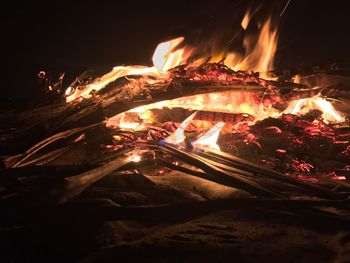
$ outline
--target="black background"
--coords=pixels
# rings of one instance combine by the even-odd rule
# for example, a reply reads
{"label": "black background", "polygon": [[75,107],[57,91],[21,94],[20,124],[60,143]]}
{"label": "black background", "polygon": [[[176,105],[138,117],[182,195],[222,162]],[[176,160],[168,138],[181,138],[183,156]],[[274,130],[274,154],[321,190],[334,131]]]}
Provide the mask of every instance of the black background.
{"label": "black background", "polygon": [[[43,70],[56,73],[61,71],[66,72],[66,84],[85,69],[108,69],[119,64],[151,64],[151,56],[158,42],[184,34],[189,43],[196,44],[216,36],[224,42],[240,30],[240,22],[247,8],[261,6],[255,18],[261,20],[272,14],[278,23],[279,41],[275,64],[278,69],[293,68],[305,65],[319,65],[336,62],[350,62],[350,1],[322,1],[292,0],[282,17],[278,16],[287,1],[256,1],[214,0],[177,0],[175,1],[127,1],[123,3],[119,1],[32,1],[25,3],[12,2],[7,7],[3,5],[1,20],[2,29],[1,46],[2,60],[1,97],[13,100],[21,99],[29,100],[37,95],[36,76],[38,71]],[[240,36],[236,39],[239,45]]]}

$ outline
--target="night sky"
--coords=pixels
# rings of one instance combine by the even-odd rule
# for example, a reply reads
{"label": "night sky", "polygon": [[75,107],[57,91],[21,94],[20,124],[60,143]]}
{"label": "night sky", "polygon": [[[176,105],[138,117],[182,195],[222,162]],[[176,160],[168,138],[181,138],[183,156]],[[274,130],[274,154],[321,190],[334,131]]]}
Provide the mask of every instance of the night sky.
{"label": "night sky", "polygon": [[13,3],[3,8],[1,17],[2,33],[2,63],[4,68],[2,73],[1,98],[16,100],[20,99],[28,100],[40,93],[36,85],[36,73],[41,70],[55,73],[66,72],[66,85],[84,70],[91,69],[109,69],[115,65],[124,64],[143,64],[150,65],[152,53],[158,42],[182,35],[192,44],[198,43],[217,36],[223,43],[239,31],[242,17],[248,7],[262,5],[255,19],[259,20],[273,14],[279,24],[279,40],[276,67],[280,69],[304,66],[321,65],[336,62],[350,62],[350,1],[292,0],[282,17],[278,16],[287,1],[279,1],[191,0],[178,0],[174,1],[145,1],[141,4],[136,1],[128,1],[122,4],[118,1],[32,1],[25,3]]}

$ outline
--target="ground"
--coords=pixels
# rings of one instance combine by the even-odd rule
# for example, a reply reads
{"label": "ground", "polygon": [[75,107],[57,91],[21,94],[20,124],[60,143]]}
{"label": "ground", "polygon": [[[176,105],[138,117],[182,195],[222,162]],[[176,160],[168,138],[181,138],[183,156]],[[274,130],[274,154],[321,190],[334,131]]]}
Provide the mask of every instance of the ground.
{"label": "ground", "polygon": [[317,220],[311,221],[307,219],[254,206],[231,209],[218,207],[213,209],[177,209],[165,214],[153,214],[148,217],[143,215],[138,218],[137,214],[124,220],[110,220],[98,213],[99,209],[129,205],[136,206],[170,204],[188,202],[201,202],[231,198],[240,198],[248,196],[243,192],[184,174],[172,172],[161,176],[146,176],[139,174],[125,174],[115,173],[108,176],[91,187],[80,198],[50,212],[50,216],[38,213],[33,215],[36,220],[25,226],[8,228],[4,225],[1,229],[1,262],[117,262],[239,262],[350,262],[350,234],[347,227],[339,225],[326,225]]}

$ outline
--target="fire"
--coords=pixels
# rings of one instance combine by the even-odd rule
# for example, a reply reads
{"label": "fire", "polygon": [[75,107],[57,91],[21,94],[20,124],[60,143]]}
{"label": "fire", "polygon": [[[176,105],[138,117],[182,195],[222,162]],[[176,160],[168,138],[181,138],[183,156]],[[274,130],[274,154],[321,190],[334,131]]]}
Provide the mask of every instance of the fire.
{"label": "fire", "polygon": [[139,154],[133,153],[131,157],[132,161],[132,162],[136,162],[136,163],[141,161],[141,156]]}
{"label": "fire", "polygon": [[82,89],[74,89],[73,87],[69,87],[66,91],[66,102],[70,102],[80,97],[87,98],[91,97],[91,94],[93,91],[96,92],[102,89],[110,83],[122,77],[130,75],[158,76],[158,71],[155,67],[135,66],[118,66],[114,67],[112,71],[95,80],[93,83],[87,85]]}
{"label": "fire", "polygon": [[124,129],[131,129],[135,130],[141,126],[142,125],[141,120],[140,120],[138,115],[132,115],[125,113],[121,113],[111,118],[107,119],[106,124],[107,127],[118,127]]}
{"label": "fire", "polygon": [[[252,41],[252,39],[248,36],[244,38],[243,46],[246,51],[247,55],[239,61],[236,60],[240,57],[239,54],[232,52],[228,54],[225,60],[225,64],[234,70],[253,71],[260,72],[260,77],[267,79],[271,78],[266,74],[269,70],[273,69],[273,61],[277,46],[277,30],[272,24],[271,19],[268,19],[262,27],[260,33],[256,42]],[[248,12],[242,21],[242,27],[247,26],[249,19],[249,14]]]}
{"label": "fire", "polygon": [[166,100],[135,108],[128,112],[132,112],[139,113],[139,118],[146,122],[153,120],[152,119],[152,114],[149,110],[153,109],[172,108],[182,108],[194,110],[196,111],[201,110],[231,113],[243,113],[253,115],[257,121],[269,117],[275,117],[279,115],[278,111],[272,107],[263,105],[258,95],[259,94],[239,90],[241,91],[231,91],[210,93],[188,96],[170,100]]}
{"label": "fire", "polygon": [[[316,180],[309,175],[325,174],[336,180],[347,179],[341,174],[350,170],[347,164],[350,157],[348,134],[336,130],[338,125],[327,125],[327,123],[340,123],[346,120],[345,116],[334,107],[329,99],[315,95],[319,88],[302,89],[300,85],[267,80],[274,78],[268,74],[272,69],[277,46],[277,29],[270,18],[258,25],[259,31],[256,36],[250,35],[248,28],[256,12],[250,9],[242,18],[241,25],[245,35],[239,52],[224,49],[214,50],[215,41],[201,47],[186,46],[184,36],[157,44],[152,57],[153,66],[116,66],[108,73],[86,84],[71,85],[65,92],[67,102],[80,101],[84,98],[99,97],[99,91],[120,78],[124,78],[129,81],[127,85],[121,87],[121,94],[116,102],[123,98],[137,104],[167,98],[181,94],[196,94],[144,105],[119,114],[105,121],[105,126],[110,129],[130,129],[111,133],[116,150],[131,143],[146,142],[172,144],[189,150],[193,148],[195,152],[208,150],[223,151],[236,154],[253,162],[260,162],[267,167],[281,171],[287,175],[296,175],[303,180]],[[346,164],[345,169],[342,163],[335,165],[337,171],[328,171],[328,166],[334,162],[327,162],[330,154]],[[140,151],[130,156],[130,160],[136,163],[142,161],[147,155],[143,156]],[[292,81],[301,84],[301,76],[296,75]],[[108,99],[119,90],[105,94]],[[167,91],[172,92],[167,96],[158,92]],[[137,76],[137,82],[127,76]],[[129,89],[132,88],[132,95],[128,96]],[[297,96],[301,99],[290,100]],[[322,151],[328,155],[323,157]],[[321,165],[324,161],[328,165]]]}
{"label": "fire", "polygon": [[193,146],[194,148],[199,147],[203,147],[220,151],[220,147],[218,146],[217,142],[221,129],[224,127],[225,123],[223,122],[219,122],[216,124],[206,133],[193,143]]}
{"label": "fire", "polygon": [[299,115],[303,115],[307,113],[312,110],[319,110],[322,112],[322,116],[323,120],[327,123],[331,122],[335,123],[344,122],[345,120],[344,116],[339,112],[335,110],[335,109],[331,103],[327,100],[317,95],[318,96],[291,101],[287,109],[283,112],[287,113]]}
{"label": "fire", "polygon": [[177,144],[182,143],[185,139],[186,138],[185,133],[184,134],[186,128],[194,118],[196,113],[194,113],[191,115],[183,121],[173,134],[166,138],[165,141],[165,142],[173,144]]}
{"label": "fire", "polygon": [[[117,115],[107,121],[107,126],[112,127],[127,128],[137,130],[145,123],[154,123],[155,119],[151,109],[165,109],[170,110],[173,108],[179,108],[188,109],[192,111],[201,111],[218,112],[240,114],[247,114],[253,117],[249,122],[252,126],[256,121],[265,119],[269,117],[277,118],[284,114],[304,115],[312,110],[318,110],[322,112],[322,117],[324,122],[328,123],[332,122],[337,123],[345,121],[343,114],[337,111],[329,101],[324,98],[317,96],[290,101],[284,110],[278,110],[270,105],[264,105],[257,93],[245,91],[228,91],[224,92],[220,92],[203,94],[162,101],[143,106],[138,107]],[[171,136],[166,139],[167,143],[178,144],[184,141],[186,137],[184,133],[185,129],[194,118],[196,113],[194,113],[183,121],[175,132]],[[197,128],[207,128],[213,125],[205,121],[200,122],[196,121]]]}
{"label": "fire", "polygon": [[[65,90],[66,101],[71,102],[80,97],[85,98],[91,97],[91,93],[96,93],[105,87],[110,83],[115,81],[120,78],[132,75],[138,75],[144,77],[147,81],[149,77],[160,78],[166,78],[169,70],[180,65],[187,64],[192,55],[202,53],[202,51],[188,46],[181,48],[178,46],[184,42],[184,37],[179,37],[168,41],[160,43],[156,48],[152,57],[153,66],[116,66],[108,73],[94,80],[93,82],[82,87],[76,88],[70,86]],[[224,60],[226,65],[234,70],[239,70],[261,72],[262,76],[268,78],[265,72],[273,68],[273,60],[277,45],[277,30],[273,26],[269,18],[263,25],[256,41],[249,36],[246,36],[243,42],[243,47],[245,50],[245,57],[238,53],[222,51],[211,54],[207,54],[198,59],[191,61],[192,66],[203,63],[208,57],[212,57],[211,61],[216,62]],[[251,18],[249,10],[244,17],[241,24],[244,29],[246,29]]]}
{"label": "fire", "polygon": [[159,44],[156,49],[152,58],[153,65],[161,72],[166,72],[170,69],[175,67],[179,65],[185,60],[184,58],[184,54],[185,50],[183,49],[176,49],[180,43],[181,44],[184,40],[184,37],[180,37],[170,41],[164,42]]}
{"label": "fire", "polygon": [[[113,70],[90,83],[82,87],[68,87],[65,93],[67,103],[79,98],[88,98],[119,78],[135,75],[140,76],[146,83],[150,84],[157,80],[172,80],[170,70],[180,65],[184,65],[185,69],[197,67],[211,56],[211,62],[224,61],[225,65],[236,71],[241,70],[259,72],[260,77],[271,78],[266,73],[273,68],[273,62],[277,46],[277,30],[270,18],[261,25],[257,38],[246,34],[243,42],[244,54],[222,50],[203,55],[199,58],[193,59],[204,51],[184,45],[184,37],[180,37],[158,44],[152,57],[153,66],[116,66]],[[325,122],[342,122],[346,119],[341,113],[337,112],[331,103],[322,97],[318,96],[291,101],[288,105],[284,103],[285,109],[275,109],[271,103],[266,103],[260,94],[243,90],[234,90],[236,91],[217,92],[184,97],[171,100],[166,100],[135,108],[127,112],[121,113],[105,122],[108,127],[116,126],[120,128],[125,128],[137,130],[142,130],[144,124],[154,124],[154,117],[151,109],[174,108],[189,109],[193,111],[205,111],[240,114],[247,114],[253,117],[249,125],[253,125],[255,121],[271,117],[277,118],[286,113],[298,115],[303,115],[312,110],[318,110],[322,111],[322,117]],[[216,143],[221,130],[224,126],[225,122],[209,123],[199,127],[204,128],[213,127],[207,133],[194,142],[193,146],[204,146],[219,150],[219,146]],[[194,120],[195,112],[183,121],[174,133],[164,140],[169,143],[176,144],[182,143],[186,139],[185,132],[186,127]],[[248,11],[242,20],[241,25],[245,31],[249,26],[253,13]],[[298,81],[297,76],[294,81]]]}
{"label": "fire", "polygon": [[241,25],[244,30],[248,29],[247,28],[249,23],[252,16],[252,15],[249,9],[244,16],[241,22]]}
{"label": "fire", "polygon": [[126,76],[135,75],[140,75],[146,78],[149,77],[156,77],[160,78],[170,69],[177,66],[186,61],[184,54],[184,49],[180,49],[176,50],[174,49],[184,40],[183,36],[175,39],[159,44],[156,49],[153,56],[152,60],[154,65],[152,67],[142,66],[134,65],[136,66],[118,66],[114,67],[112,71],[95,80],[93,83],[87,85],[82,89],[75,89],[71,86],[67,88],[65,93],[67,102],[70,102],[80,97],[87,98],[91,97],[91,92],[97,92],[105,87],[110,83],[118,79]]}

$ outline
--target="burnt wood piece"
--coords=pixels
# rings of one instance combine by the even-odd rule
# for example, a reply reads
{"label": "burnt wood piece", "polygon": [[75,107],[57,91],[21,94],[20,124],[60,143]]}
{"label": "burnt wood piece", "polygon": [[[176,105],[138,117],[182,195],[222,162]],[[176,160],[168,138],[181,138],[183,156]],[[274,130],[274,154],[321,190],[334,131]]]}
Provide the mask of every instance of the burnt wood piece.
{"label": "burnt wood piece", "polygon": [[189,153],[176,148],[170,145],[166,144],[166,145],[160,147],[163,151],[181,160],[182,161],[198,167],[205,171],[205,173],[194,175],[203,179],[218,183],[227,186],[243,190],[255,196],[265,197],[286,198],[283,194],[275,192],[272,190],[262,186],[258,184],[254,181],[237,173],[230,171],[226,171],[209,163],[204,161]]}
{"label": "burnt wood piece", "polygon": [[271,169],[250,162],[242,159],[238,157],[227,153],[217,151],[210,149],[209,151],[207,148],[206,152],[197,152],[197,154],[204,156],[209,159],[217,160],[219,164],[220,162],[229,166],[232,166],[252,173],[261,175],[273,178],[295,186],[305,190],[308,192],[313,194],[322,198],[331,199],[342,199],[349,198],[350,194],[349,192],[342,193],[333,191],[315,184],[304,182],[292,177],[283,175],[283,174]]}
{"label": "burnt wood piece", "polygon": [[180,123],[188,117],[195,112],[196,113],[193,119],[194,120],[213,122],[224,122],[232,125],[244,121],[254,121],[254,116],[244,113],[231,113],[227,112],[211,111],[199,110],[197,111],[190,109],[176,107],[171,109],[167,108],[159,109],[151,109],[152,117],[155,121],[160,123],[164,123],[169,121],[175,123]]}

